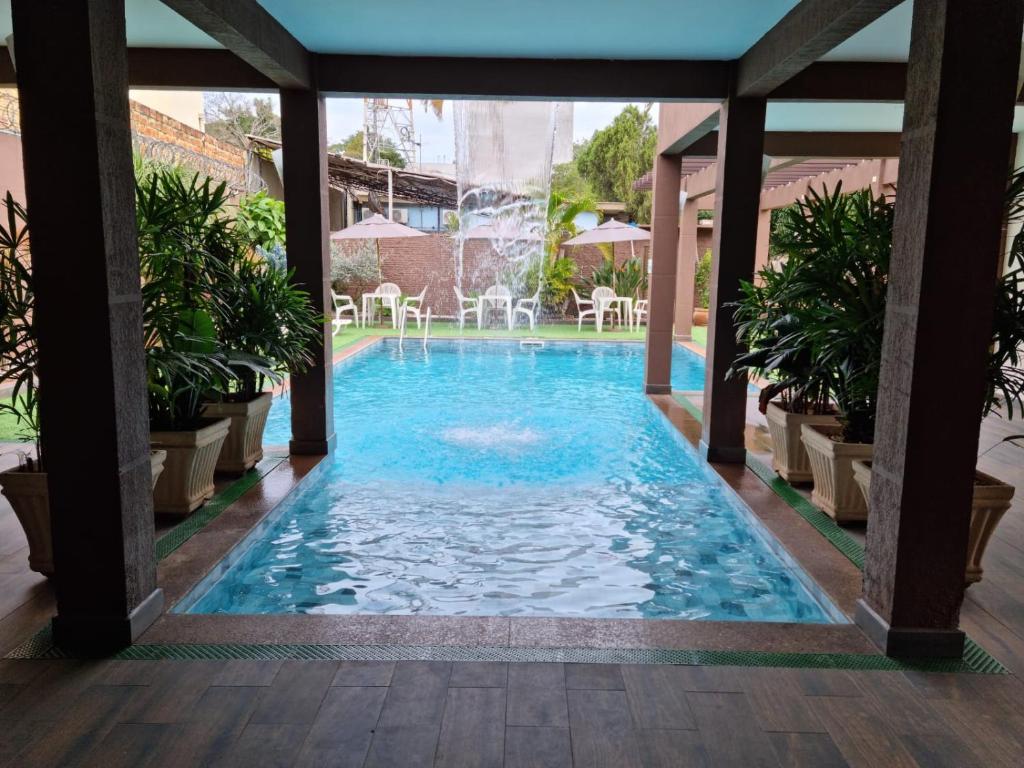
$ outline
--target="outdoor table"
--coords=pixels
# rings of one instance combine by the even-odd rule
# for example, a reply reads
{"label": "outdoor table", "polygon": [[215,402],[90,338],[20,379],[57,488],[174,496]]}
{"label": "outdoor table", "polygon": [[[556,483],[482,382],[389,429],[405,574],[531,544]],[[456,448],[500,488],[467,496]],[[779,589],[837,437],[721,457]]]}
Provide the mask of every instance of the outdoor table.
{"label": "outdoor table", "polygon": [[393,328],[397,328],[398,302],[399,295],[380,293],[375,291],[362,294],[362,327],[365,328],[367,324],[367,320],[371,313],[375,313],[375,309],[374,302],[379,299],[382,303],[382,307],[385,302],[390,306],[392,317]]}
{"label": "outdoor table", "polygon": [[617,304],[620,308],[622,316],[620,318],[620,329],[624,319],[627,327],[632,328],[633,320],[633,298],[628,296],[617,296],[606,298],[599,298],[595,303],[596,316],[595,321],[596,329],[598,333],[602,332],[603,320],[603,314],[608,308]]}
{"label": "outdoor table", "polygon": [[513,312],[512,295],[489,294],[482,294],[477,297],[479,302],[478,317],[478,329],[482,329],[483,323],[483,319],[486,313],[486,303],[489,302],[499,309],[503,307],[506,315],[508,330],[513,330]]}

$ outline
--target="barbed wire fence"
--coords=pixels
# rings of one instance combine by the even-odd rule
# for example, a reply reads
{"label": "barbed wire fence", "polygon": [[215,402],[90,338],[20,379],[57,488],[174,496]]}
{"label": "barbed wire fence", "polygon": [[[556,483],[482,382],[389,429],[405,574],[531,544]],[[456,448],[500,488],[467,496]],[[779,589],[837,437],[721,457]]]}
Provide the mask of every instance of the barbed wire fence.
{"label": "barbed wire fence", "polygon": [[[142,161],[164,166],[179,166],[226,184],[233,195],[248,194],[266,188],[266,184],[247,157],[240,166],[236,166],[171,142],[146,136],[133,129],[132,134],[133,151]],[[11,92],[0,92],[0,133],[20,136],[20,113],[17,96]]]}

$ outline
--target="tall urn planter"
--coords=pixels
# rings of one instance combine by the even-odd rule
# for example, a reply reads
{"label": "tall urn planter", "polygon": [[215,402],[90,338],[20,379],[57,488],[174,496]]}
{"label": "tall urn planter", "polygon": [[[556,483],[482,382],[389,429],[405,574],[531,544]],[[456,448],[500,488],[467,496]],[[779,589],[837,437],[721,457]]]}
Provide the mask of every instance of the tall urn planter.
{"label": "tall urn planter", "polygon": [[203,412],[205,416],[212,418],[228,418],[230,422],[230,429],[221,449],[216,465],[216,472],[240,475],[252,468],[263,458],[263,436],[272,402],[272,393],[262,393],[253,399],[241,402],[219,402],[206,404]]}
{"label": "tall urn planter", "polygon": [[[982,559],[992,535],[1010,505],[1015,492],[1015,487],[976,470],[971,509],[971,517],[968,541],[965,581],[968,586],[981,580],[983,576]],[[866,504],[870,504],[871,461],[854,461],[853,468],[857,484]]]}
{"label": "tall urn planter", "polygon": [[773,468],[783,479],[792,484],[809,483],[813,479],[807,451],[801,439],[801,428],[804,424],[826,426],[838,425],[837,416],[829,414],[813,414],[795,413],[788,411],[775,402],[770,402],[765,413],[769,434],[773,443],[772,462]]}
{"label": "tall urn planter", "polygon": [[[48,474],[43,472],[13,469],[0,473],[0,489],[11,505],[25,532],[29,548],[29,566],[31,570],[50,577],[54,575],[52,535],[49,507],[47,482]],[[163,469],[166,451],[151,451],[150,460],[153,488]]]}
{"label": "tall urn planter", "polygon": [[853,465],[854,460],[870,460],[873,453],[873,444],[847,443],[832,439],[842,433],[842,427],[838,426],[803,424],[801,428],[801,439],[807,451],[814,484],[811,501],[838,523],[867,521],[867,506],[854,478]]}
{"label": "tall urn planter", "polygon": [[197,430],[150,432],[151,447],[167,452],[164,470],[154,490],[154,512],[182,516],[187,516],[214,494],[214,471],[222,447],[228,435],[231,419],[206,419],[204,424]]}

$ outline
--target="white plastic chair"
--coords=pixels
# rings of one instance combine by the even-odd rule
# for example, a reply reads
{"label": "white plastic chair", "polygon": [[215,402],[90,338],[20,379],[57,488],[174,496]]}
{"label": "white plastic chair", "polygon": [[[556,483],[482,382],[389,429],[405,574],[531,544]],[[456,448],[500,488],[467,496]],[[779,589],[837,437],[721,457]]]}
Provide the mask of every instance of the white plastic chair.
{"label": "white plastic chair", "polygon": [[[348,295],[342,295],[335,293],[332,288],[331,293],[335,316],[332,322],[332,335],[336,336],[343,326],[355,323],[358,326],[359,316],[358,310],[352,298]],[[352,312],[352,319],[345,318],[341,317],[344,312]]]}
{"label": "white plastic chair", "polygon": [[[391,316],[393,328],[397,328],[399,309],[399,301],[401,294],[401,289],[396,283],[381,283],[373,294],[381,300],[382,306],[386,304],[391,310]],[[375,312],[376,306],[375,302],[371,305],[370,322],[372,323]]]}
{"label": "white plastic chair", "polygon": [[453,286],[457,299],[458,318],[461,331],[464,327],[467,315],[476,314],[479,318],[479,304],[478,299],[465,297],[461,292],[458,286]]}
{"label": "white plastic chair", "polygon": [[[621,326],[621,310],[618,304],[611,303],[617,298],[614,289],[604,286],[599,286],[594,288],[591,294],[591,299],[594,305],[595,311],[595,320],[599,317],[603,324],[603,315],[608,312],[613,312],[615,316],[619,326]],[[600,331],[600,324],[598,328]]]}
{"label": "white plastic chair", "polygon": [[577,306],[578,316],[578,332],[582,330],[582,323],[584,318],[590,316],[596,317],[596,311],[593,300],[589,300],[581,299],[574,287],[571,290]]}
{"label": "white plastic chair", "polygon": [[422,312],[424,311],[423,302],[425,296],[426,286],[417,296],[407,298],[402,304],[402,311],[405,315],[407,320],[410,317],[414,317],[416,321],[417,329],[421,327]]}
{"label": "white plastic chair", "polygon": [[[484,298],[479,301],[480,315],[477,323],[481,323],[487,319],[486,315],[489,311],[496,310],[500,311],[505,315],[507,325],[511,331],[513,319],[511,291],[507,286],[498,284],[490,286],[486,289],[483,295]],[[489,297],[501,299],[500,301],[489,301],[485,299]]]}
{"label": "white plastic chair", "polygon": [[528,319],[531,332],[535,329],[536,317],[540,302],[539,296],[540,292],[539,287],[534,295],[527,299],[520,299],[517,301],[513,311],[513,327],[515,323],[515,316],[518,314],[524,314]]}
{"label": "white plastic chair", "polygon": [[641,299],[636,302],[633,309],[633,317],[636,331],[639,331],[642,320],[646,321],[648,313],[648,299]]}

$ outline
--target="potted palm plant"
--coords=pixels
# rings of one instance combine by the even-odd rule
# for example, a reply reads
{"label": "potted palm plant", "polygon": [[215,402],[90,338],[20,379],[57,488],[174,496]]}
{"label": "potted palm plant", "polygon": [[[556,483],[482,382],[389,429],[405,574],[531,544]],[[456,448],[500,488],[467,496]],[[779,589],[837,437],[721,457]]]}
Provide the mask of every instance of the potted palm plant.
{"label": "potted palm plant", "polygon": [[866,506],[853,478],[852,461],[871,458],[894,211],[894,206],[883,197],[875,198],[866,190],[846,195],[839,184],[833,192],[809,192],[807,200],[783,212],[787,219],[777,242],[783,252],[813,263],[788,284],[785,300],[792,314],[784,345],[809,350],[815,369],[822,376],[838,415],[838,424],[802,424],[800,429],[813,480],[812,502],[839,522],[862,521],[868,516]]}
{"label": "potted palm plant", "polygon": [[[1024,229],[1013,238],[1007,268],[1000,280],[997,291],[993,321],[993,337],[987,364],[987,389],[981,418],[996,414],[1013,420],[1015,413],[1024,413],[1024,288]],[[980,581],[983,575],[982,560],[990,538],[1010,505],[1015,492],[1014,487],[976,469],[968,543],[968,552],[965,580],[968,585]],[[1010,178],[1007,217],[1009,222],[1020,221],[1024,214],[1024,169],[1017,169]],[[870,500],[871,461],[854,462],[853,470],[865,504]],[[1001,442],[1024,440],[1024,434],[1005,437]]]}
{"label": "potted palm plant", "polygon": [[[29,548],[29,568],[52,577],[54,570],[47,479],[39,419],[40,389],[38,375],[38,346],[34,323],[34,297],[26,211],[8,191],[3,204],[7,214],[5,223],[0,223],[0,386],[12,386],[9,400],[0,401],[0,412],[10,413],[23,432],[22,436],[32,444],[33,450],[19,452],[19,466],[0,473],[0,485],[25,532]],[[159,477],[166,454],[162,451],[151,451],[151,466],[154,486]]]}
{"label": "potted palm plant", "polygon": [[814,352],[801,333],[796,311],[805,298],[790,288],[802,280],[803,272],[815,266],[802,250],[794,250],[777,269],[765,268],[759,272],[757,282],[744,282],[741,286],[742,298],[733,304],[738,338],[745,348],[727,373],[728,377],[741,373],[766,379],[770,382],[759,393],[759,411],[765,415],[773,446],[772,457],[773,468],[786,481],[794,484],[810,482],[812,477],[808,455],[801,440],[802,425],[836,426],[839,422],[830,401],[827,372],[817,365]]}
{"label": "potted palm plant", "polygon": [[214,313],[217,335],[226,352],[226,363],[235,376],[213,392],[216,399],[205,404],[203,414],[208,417],[231,419],[230,430],[216,464],[217,471],[240,475],[253,467],[263,456],[262,440],[273,393],[264,391],[266,385],[281,383],[286,371],[304,372],[312,362],[310,347],[320,339],[320,328],[326,320],[314,310],[308,293],[292,284],[292,272],[283,270],[250,251],[241,240],[228,269],[215,277],[210,295],[219,307]]}
{"label": "potted palm plant", "polygon": [[220,216],[226,197],[225,184],[213,188],[210,179],[200,182],[198,175],[187,182],[177,170],[160,170],[145,177],[136,184],[144,333],[152,447],[167,451],[166,467],[154,491],[155,512],[187,516],[214,494],[213,470],[230,427],[230,418],[207,418],[201,413],[207,393],[234,379],[236,374],[227,364],[227,356],[217,336],[214,313],[222,308],[211,297],[211,287],[229,271],[234,243],[230,223]]}

